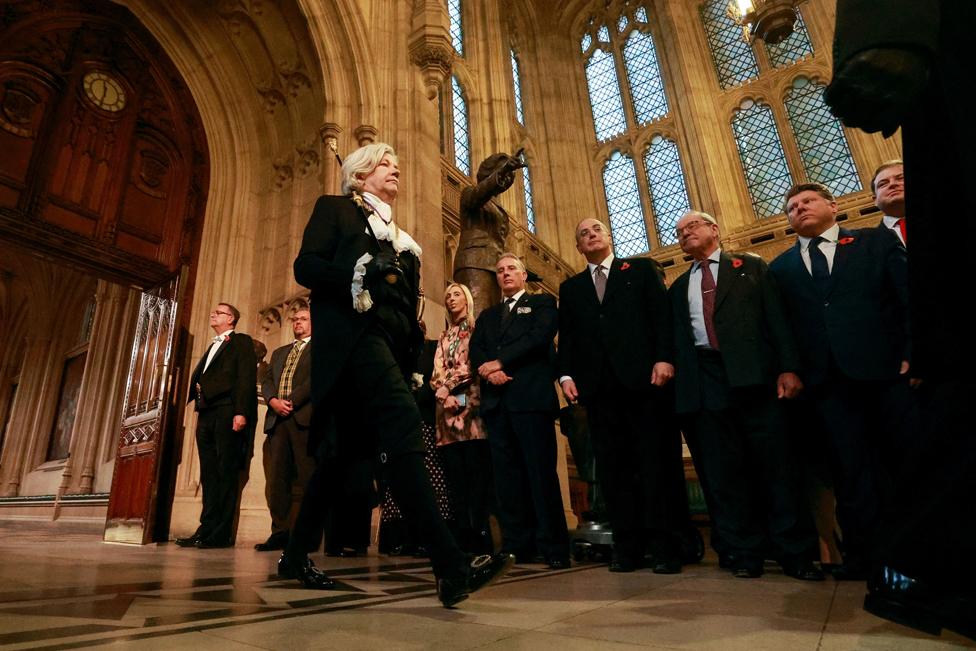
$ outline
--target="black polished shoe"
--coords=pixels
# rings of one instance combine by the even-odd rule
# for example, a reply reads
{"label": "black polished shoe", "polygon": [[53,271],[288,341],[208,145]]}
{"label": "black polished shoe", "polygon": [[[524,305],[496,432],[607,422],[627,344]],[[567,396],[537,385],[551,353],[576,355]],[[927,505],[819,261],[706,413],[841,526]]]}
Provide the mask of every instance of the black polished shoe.
{"label": "black polished shoe", "polygon": [[277,574],[280,578],[289,578],[298,579],[304,587],[310,589],[327,590],[336,589],[336,582],[314,566],[313,562],[307,556],[297,561],[291,560],[283,553],[278,561]]}
{"label": "black polished shoe", "polygon": [[175,540],[175,544],[181,547],[197,547],[200,542],[201,542],[201,538],[199,534],[195,533],[191,537],[177,538]]}
{"label": "black polished shoe", "polygon": [[652,567],[653,574],[679,574],[682,570],[682,565],[679,559],[662,559],[660,560],[655,560]]}
{"label": "black polished shoe", "polygon": [[254,545],[254,549],[259,552],[285,550],[288,539],[288,533],[286,532],[272,533],[266,541]]}
{"label": "black polished shoe", "polygon": [[493,555],[483,555],[475,557],[471,562],[466,576],[454,578],[447,578],[439,579],[437,583],[438,596],[444,607],[451,608],[465,599],[471,594],[489,585],[498,579],[511,569],[515,562],[515,556],[505,553],[500,553]]}
{"label": "black polished shoe", "polygon": [[782,563],[783,573],[787,576],[797,579],[807,581],[825,581],[825,576],[823,571],[815,566],[813,562],[809,561],[796,561],[794,562],[786,562]]}
{"label": "black polished shoe", "polygon": [[943,627],[942,614],[937,611],[938,603],[933,594],[920,582],[889,567],[884,567],[868,581],[868,592],[864,601],[864,610],[877,616],[932,635],[939,635]]}
{"label": "black polished shoe", "polygon": [[549,559],[546,563],[549,569],[556,570],[560,570],[567,569],[571,567],[571,563],[568,558],[564,559],[560,558],[558,559]]}

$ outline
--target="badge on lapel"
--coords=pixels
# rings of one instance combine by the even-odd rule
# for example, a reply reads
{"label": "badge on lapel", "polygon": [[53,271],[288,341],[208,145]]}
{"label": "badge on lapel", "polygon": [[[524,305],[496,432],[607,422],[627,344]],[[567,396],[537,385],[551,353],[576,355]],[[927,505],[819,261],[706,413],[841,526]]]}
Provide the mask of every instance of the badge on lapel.
{"label": "badge on lapel", "polygon": [[733,268],[737,269],[741,267],[743,264],[743,260],[740,258],[733,258],[731,263]]}
{"label": "badge on lapel", "polygon": [[847,237],[840,238],[838,241],[838,245],[847,245],[853,242],[855,238],[850,236],[845,236]]}
{"label": "badge on lapel", "polygon": [[624,271],[628,270],[631,266],[629,262],[624,262],[621,264],[620,271]]}

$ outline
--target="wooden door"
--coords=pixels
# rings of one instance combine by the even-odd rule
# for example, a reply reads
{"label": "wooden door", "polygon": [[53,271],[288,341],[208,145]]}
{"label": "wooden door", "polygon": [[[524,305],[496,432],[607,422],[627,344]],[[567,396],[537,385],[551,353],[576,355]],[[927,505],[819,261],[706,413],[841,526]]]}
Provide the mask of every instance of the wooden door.
{"label": "wooden door", "polygon": [[184,405],[179,388],[187,366],[188,339],[181,308],[187,273],[143,293],[132,349],[114,472],[104,535],[105,541],[143,544],[167,539],[178,454],[182,446],[182,418]]}

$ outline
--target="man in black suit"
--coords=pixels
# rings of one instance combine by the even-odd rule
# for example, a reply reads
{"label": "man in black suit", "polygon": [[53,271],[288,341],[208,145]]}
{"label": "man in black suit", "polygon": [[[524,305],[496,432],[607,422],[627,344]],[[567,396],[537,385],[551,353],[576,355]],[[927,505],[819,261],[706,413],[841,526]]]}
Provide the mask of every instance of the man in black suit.
{"label": "man in black suit", "polygon": [[762,576],[764,559],[771,552],[787,575],[804,580],[823,580],[823,573],[810,562],[817,541],[809,512],[803,508],[794,453],[789,444],[785,412],[779,400],[794,398],[801,390],[799,354],[776,287],[759,256],[730,254],[721,250],[716,219],[703,212],[689,211],[676,223],[680,248],[695,259],[690,269],[675,280],[669,292],[674,316],[676,402],[685,435],[700,464],[703,489],[710,494],[711,519],[731,557],[733,575],[742,579]]}
{"label": "man in black suit", "polygon": [[883,163],[876,169],[872,178],[872,191],[876,205],[883,213],[882,220],[878,227],[891,230],[907,249],[907,225],[905,203],[904,168],[901,159],[893,159]]}
{"label": "man in black suit", "polygon": [[255,545],[257,551],[283,550],[288,537],[289,515],[293,500],[293,486],[300,486],[303,491],[315,468],[315,460],[308,452],[308,431],[312,416],[310,371],[311,365],[310,343],[312,334],[310,312],[304,308],[296,311],[291,318],[294,342],[276,349],[272,354],[270,367],[262,382],[262,393],[268,405],[264,428],[266,438],[263,447],[263,464],[266,482],[265,494],[272,521],[272,533],[266,541]]}
{"label": "man in black suit", "polygon": [[312,399],[314,411],[310,445],[318,446],[325,434],[328,415],[335,414],[360,427],[338,427],[333,454],[322,456],[310,481],[286,549],[279,561],[279,575],[298,578],[306,587],[331,589],[333,582],[313,565],[307,554],[316,548],[330,498],[329,479],[342,467],[364,458],[378,461],[407,517],[414,520],[431,557],[441,602],[449,608],[503,574],[514,560],[506,556],[483,556],[470,560],[459,548],[439,514],[424,463],[425,448],[421,433],[422,418],[408,385],[423,338],[417,319],[420,284],[420,246],[394,222],[392,204],[398,195],[399,171],[396,154],[388,144],[376,143],[356,149],[343,163],[343,189],[349,195],[319,197],[305,230],[302,245],[294,266],[296,280],[311,290],[312,321],[317,331],[329,333],[329,343],[312,347]]}
{"label": "man in black suit", "polygon": [[191,537],[177,539],[176,543],[183,547],[216,548],[233,546],[233,529],[238,507],[238,484],[241,467],[247,457],[245,447],[252,442],[245,429],[254,426],[257,414],[257,393],[256,384],[257,362],[252,339],[246,334],[234,332],[241,314],[233,305],[219,302],[209,316],[210,324],[216,335],[191,375],[189,401],[193,401],[198,415],[196,437],[200,466],[200,480],[202,487],[202,508],[199,527]]}
{"label": "man in black suit", "polygon": [[797,243],[774,260],[769,268],[783,291],[785,306],[801,352],[802,374],[813,414],[821,420],[823,442],[829,446],[839,521],[843,530],[844,563],[834,571],[835,578],[862,580],[881,511],[890,505],[893,486],[892,470],[900,466],[899,456],[910,446],[913,399],[908,384],[910,349],[905,248],[887,229],[846,230],[836,223],[837,206],[829,190],[820,183],[795,185],[787,194],[785,208],[791,225],[798,235]]}
{"label": "man in black suit", "polygon": [[554,385],[555,376],[553,339],[558,328],[558,312],[555,299],[547,294],[531,295],[526,292],[527,271],[521,260],[512,253],[504,253],[496,264],[496,279],[505,300],[482,311],[477,320],[470,346],[470,360],[481,376],[481,412],[487,431],[503,538],[502,550],[515,555],[520,562],[530,562],[537,551],[552,569],[569,568],[569,539],[556,469],[557,455],[554,422],[559,407]]}
{"label": "man in black suit", "polygon": [[673,377],[673,346],[670,307],[664,285],[651,259],[640,258],[621,260],[612,254],[609,230],[598,219],[584,219],[576,228],[577,248],[587,261],[587,269],[561,284],[559,315],[559,355],[560,383],[566,399],[586,406],[600,485],[604,488],[614,541],[610,572],[631,572],[643,564],[645,550],[649,545],[656,574],[681,572],[680,535],[688,519],[680,435],[670,424],[674,421],[672,398],[662,387]]}

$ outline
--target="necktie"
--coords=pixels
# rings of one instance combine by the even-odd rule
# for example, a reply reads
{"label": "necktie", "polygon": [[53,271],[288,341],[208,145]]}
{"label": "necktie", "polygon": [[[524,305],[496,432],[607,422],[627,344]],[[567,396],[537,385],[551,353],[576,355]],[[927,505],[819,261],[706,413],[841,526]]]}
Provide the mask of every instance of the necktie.
{"label": "necktie", "polygon": [[897,226],[901,234],[902,240],[907,246],[907,224],[905,218],[900,218],[897,222]]}
{"label": "necktie", "polygon": [[714,316],[716,289],[716,283],[713,275],[710,269],[711,260],[705,260],[700,263],[700,267],[702,276],[701,285],[703,316],[706,331],[710,347],[715,350],[719,350],[718,340],[714,324]]}
{"label": "necktie", "polygon": [[512,305],[516,300],[512,297],[507,297],[504,302],[504,309],[502,317],[502,324],[507,323],[511,319],[513,311],[512,309]]}
{"label": "necktie", "polygon": [[292,382],[295,370],[300,355],[305,342],[300,339],[294,342],[292,349],[287,356],[279,384],[278,397],[281,399],[288,399],[292,391]]}
{"label": "necktie", "polygon": [[607,277],[605,273],[605,269],[602,265],[598,265],[594,271],[594,283],[597,296],[599,302],[602,303],[605,294],[607,282]]}
{"label": "necktie", "polygon": [[812,278],[822,295],[825,294],[829,282],[830,274],[829,268],[826,257],[818,247],[822,243],[827,241],[823,238],[818,236],[811,241],[808,250],[810,261]]}

